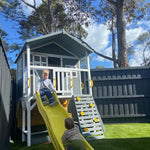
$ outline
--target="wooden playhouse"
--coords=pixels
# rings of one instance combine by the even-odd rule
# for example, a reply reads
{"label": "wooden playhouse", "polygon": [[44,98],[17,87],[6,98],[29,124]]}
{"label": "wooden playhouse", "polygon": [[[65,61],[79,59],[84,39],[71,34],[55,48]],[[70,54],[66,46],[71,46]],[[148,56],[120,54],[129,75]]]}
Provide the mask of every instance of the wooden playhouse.
{"label": "wooden playhouse", "polygon": [[[20,101],[20,105],[18,105],[17,118],[18,116],[18,127],[20,126],[22,130],[22,141],[25,141],[27,136],[27,145],[30,146],[31,142],[32,134],[36,134],[31,132],[31,126],[35,125],[44,124],[43,120],[38,112],[35,101],[34,96],[36,89],[37,84],[40,77],[43,69],[47,69],[50,70],[50,77],[56,90],[59,100],[66,105],[66,100],[72,99],[75,105],[76,112],[81,131],[81,133],[86,135],[85,126],[87,126],[88,131],[92,136],[97,134],[97,138],[103,138],[103,131],[104,129],[102,121],[96,107],[92,94],[92,85],[93,83],[91,79],[90,70],[89,54],[93,52],[91,48],[84,42],[77,39],[64,31],[60,31],[62,32],[58,32],[31,39],[26,41],[16,61],[17,65],[17,100]],[[89,122],[95,119],[94,124]],[[38,131],[37,134],[41,134]],[[89,139],[93,139],[90,136]],[[84,129],[81,128],[84,126]]]}

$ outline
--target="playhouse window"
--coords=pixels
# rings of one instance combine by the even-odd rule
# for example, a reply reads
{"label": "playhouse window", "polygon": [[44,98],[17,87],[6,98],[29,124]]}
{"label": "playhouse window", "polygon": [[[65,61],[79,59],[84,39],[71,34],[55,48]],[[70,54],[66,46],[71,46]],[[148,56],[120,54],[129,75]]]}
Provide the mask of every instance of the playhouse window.
{"label": "playhouse window", "polygon": [[[77,71],[73,71],[72,73],[72,77],[75,78],[77,77]],[[68,76],[70,76],[70,72],[69,71]]]}
{"label": "playhouse window", "polygon": [[77,72],[75,71],[73,71],[72,74],[73,77],[77,77]]}
{"label": "playhouse window", "polygon": [[41,61],[44,62],[46,62],[46,57],[41,57]]}
{"label": "playhouse window", "polygon": [[41,59],[41,65],[43,66],[47,66],[47,58],[42,56]]}
{"label": "playhouse window", "polygon": [[44,63],[42,63],[42,66],[48,66]]}
{"label": "playhouse window", "polygon": [[34,56],[34,61],[36,61],[40,62],[40,57],[38,56]]}
{"label": "playhouse window", "polygon": [[52,57],[48,57],[48,65],[51,66],[55,66],[60,67],[61,66],[60,59],[61,58]]}
{"label": "playhouse window", "polygon": [[32,66],[33,64],[33,57],[34,56],[30,55],[30,62]]}
{"label": "playhouse window", "polygon": [[38,55],[34,56],[34,65],[41,66],[47,66],[47,57],[41,56],[36,56]]}
{"label": "playhouse window", "polygon": [[40,66],[40,56],[34,56],[34,65]]}

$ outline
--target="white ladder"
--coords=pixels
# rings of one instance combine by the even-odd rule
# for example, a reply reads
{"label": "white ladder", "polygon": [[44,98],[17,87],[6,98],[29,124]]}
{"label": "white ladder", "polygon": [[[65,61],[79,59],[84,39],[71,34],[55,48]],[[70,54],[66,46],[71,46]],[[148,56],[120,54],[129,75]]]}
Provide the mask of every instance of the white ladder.
{"label": "white ladder", "polygon": [[74,99],[76,110],[77,115],[80,128],[81,132],[81,133],[86,139],[87,140],[91,140],[100,139],[104,138],[104,134],[105,130],[102,120],[100,116],[97,108],[95,104],[94,98],[91,96],[82,96],[80,97],[74,97]]}

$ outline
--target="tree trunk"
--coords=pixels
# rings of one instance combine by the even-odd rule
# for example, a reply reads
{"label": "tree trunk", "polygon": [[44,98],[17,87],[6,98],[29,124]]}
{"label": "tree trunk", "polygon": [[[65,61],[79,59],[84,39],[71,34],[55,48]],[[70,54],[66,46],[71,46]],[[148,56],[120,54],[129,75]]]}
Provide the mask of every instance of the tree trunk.
{"label": "tree trunk", "polygon": [[[115,35],[114,28],[112,28],[112,54],[113,60],[116,60],[115,50],[116,50]],[[115,61],[113,61],[114,68],[117,68],[117,62]]]}
{"label": "tree trunk", "polygon": [[49,20],[49,33],[55,32],[54,31],[54,19],[52,11],[53,11],[52,8],[52,4],[51,0],[49,0],[47,1],[48,5],[47,4],[49,16],[48,18]]}
{"label": "tree trunk", "polygon": [[123,8],[124,0],[117,0],[117,10],[116,8],[117,12],[117,31],[118,47],[118,63],[119,67],[128,67],[127,53],[126,42],[126,38],[125,23],[124,16],[124,12]]}

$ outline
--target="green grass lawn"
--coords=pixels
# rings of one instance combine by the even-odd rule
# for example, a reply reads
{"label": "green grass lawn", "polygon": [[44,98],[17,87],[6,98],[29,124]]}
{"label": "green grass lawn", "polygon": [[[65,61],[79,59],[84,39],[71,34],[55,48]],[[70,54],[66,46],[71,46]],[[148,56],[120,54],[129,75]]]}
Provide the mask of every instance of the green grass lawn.
{"label": "green grass lawn", "polygon": [[[92,141],[89,142],[94,149],[97,150],[150,150],[150,124],[146,123],[139,123],[135,124],[113,124],[105,125],[106,130],[105,135],[105,139],[98,140]],[[26,144],[16,140],[14,144],[10,144],[10,146],[9,150],[54,150],[52,144],[37,144],[30,147],[27,147]]]}

